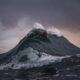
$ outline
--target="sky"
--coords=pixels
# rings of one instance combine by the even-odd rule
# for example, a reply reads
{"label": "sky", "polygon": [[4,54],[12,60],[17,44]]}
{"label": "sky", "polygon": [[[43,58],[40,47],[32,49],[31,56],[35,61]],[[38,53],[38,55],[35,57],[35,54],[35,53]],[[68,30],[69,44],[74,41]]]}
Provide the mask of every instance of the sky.
{"label": "sky", "polygon": [[57,27],[56,28],[60,29],[64,36],[70,41],[77,46],[80,47],[80,0],[0,0],[0,53],[3,53],[8,51],[14,47],[16,45],[17,45],[20,40],[25,36],[29,29],[33,27],[34,23],[38,22],[38,23],[42,24],[45,28]]}

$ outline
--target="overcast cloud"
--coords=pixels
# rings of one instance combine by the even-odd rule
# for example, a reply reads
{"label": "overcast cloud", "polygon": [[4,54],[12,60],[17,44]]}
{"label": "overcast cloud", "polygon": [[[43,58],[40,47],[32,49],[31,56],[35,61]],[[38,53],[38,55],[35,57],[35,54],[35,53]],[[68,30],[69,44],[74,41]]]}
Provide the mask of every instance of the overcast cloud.
{"label": "overcast cloud", "polygon": [[[6,43],[10,44],[10,45],[6,47],[10,47],[7,49],[9,49],[12,48],[12,43],[14,43],[13,46],[15,46],[21,38],[25,35],[27,30],[36,22],[38,22],[42,24],[46,27],[48,28],[48,26],[54,26],[60,29],[64,32],[65,36],[69,37],[70,40],[75,44],[79,46],[80,38],[79,39],[80,35],[80,0],[0,0],[0,45],[1,43],[0,48],[0,52],[3,52],[8,50],[6,49],[7,50],[3,50],[3,49],[8,44]],[[78,42],[75,41],[77,40]],[[3,46],[3,48],[1,47]],[[4,44],[1,44],[2,43]]]}

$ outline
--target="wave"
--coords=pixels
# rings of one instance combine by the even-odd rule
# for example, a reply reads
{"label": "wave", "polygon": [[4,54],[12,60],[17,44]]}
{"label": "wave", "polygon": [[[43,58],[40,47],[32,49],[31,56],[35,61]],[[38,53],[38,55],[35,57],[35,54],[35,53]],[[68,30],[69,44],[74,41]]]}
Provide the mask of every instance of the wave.
{"label": "wave", "polygon": [[58,29],[50,30],[48,30],[44,29],[44,28],[41,24],[37,23],[33,26],[35,26],[37,27],[30,30],[32,31],[28,31],[30,32],[18,43],[18,45],[8,52],[3,54],[0,54],[0,69],[9,68],[17,69],[25,67],[25,68],[29,68],[34,67],[41,66],[53,63],[54,62],[58,62],[62,60],[64,58],[75,55],[80,53],[80,48],[77,47],[69,42],[62,34]]}

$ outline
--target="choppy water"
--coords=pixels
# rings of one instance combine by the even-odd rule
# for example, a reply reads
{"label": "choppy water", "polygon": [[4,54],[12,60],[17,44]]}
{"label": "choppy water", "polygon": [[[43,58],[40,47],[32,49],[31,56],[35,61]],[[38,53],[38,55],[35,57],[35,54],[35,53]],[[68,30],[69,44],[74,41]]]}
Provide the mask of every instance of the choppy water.
{"label": "choppy water", "polygon": [[[13,70],[12,69],[4,70],[0,70],[0,80],[72,80],[70,79],[75,80],[80,80],[80,57],[74,56],[72,57],[63,59],[61,62],[55,63],[50,64],[45,66],[39,67],[28,69],[23,69],[25,68]],[[56,72],[55,70],[56,67]]]}
{"label": "choppy water", "polygon": [[70,79],[75,80],[80,80],[80,66],[75,66],[68,68],[59,70],[57,73],[58,74],[52,74],[46,73],[42,71],[42,72],[39,70],[34,69],[30,70],[24,70],[26,69],[22,70],[0,70],[0,80],[72,80]]}

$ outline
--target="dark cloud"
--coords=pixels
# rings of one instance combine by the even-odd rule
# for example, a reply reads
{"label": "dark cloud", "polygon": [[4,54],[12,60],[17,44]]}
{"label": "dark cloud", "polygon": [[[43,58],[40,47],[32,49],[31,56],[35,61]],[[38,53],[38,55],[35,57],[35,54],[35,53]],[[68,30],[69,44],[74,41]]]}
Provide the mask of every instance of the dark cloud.
{"label": "dark cloud", "polygon": [[79,30],[80,28],[80,0],[0,0],[0,19],[3,25],[7,26],[11,26],[17,24],[18,20],[22,17],[27,16],[31,18],[33,22],[34,21],[35,22],[36,21],[46,25],[54,25],[61,28],[68,28],[72,27],[70,28],[74,27],[74,29]]}
{"label": "dark cloud", "polygon": [[80,40],[80,0],[0,0],[0,45],[1,43],[0,47],[0,51],[2,52],[7,51],[3,49],[9,49],[13,48],[11,46],[15,44],[16,46],[16,44],[22,37],[23,36],[26,34],[26,29],[27,31],[30,27],[29,25],[33,26],[31,25],[35,22],[38,22],[44,25],[46,26],[44,27],[52,26],[56,26],[56,27],[61,29],[64,33],[67,38],[77,45],[79,45],[80,41],[77,40]]}

